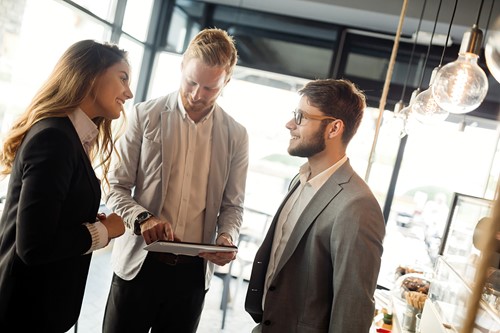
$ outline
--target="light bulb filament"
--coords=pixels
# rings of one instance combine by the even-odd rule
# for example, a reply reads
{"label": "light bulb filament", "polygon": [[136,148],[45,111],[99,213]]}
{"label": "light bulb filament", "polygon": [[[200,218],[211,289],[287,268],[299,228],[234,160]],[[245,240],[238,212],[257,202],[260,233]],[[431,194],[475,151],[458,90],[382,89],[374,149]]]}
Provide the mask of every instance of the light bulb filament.
{"label": "light bulb filament", "polygon": [[462,69],[457,72],[457,74],[452,81],[450,85],[450,89],[451,91],[450,95],[452,102],[452,103],[457,104],[461,103],[465,94],[465,89],[467,84],[468,78],[468,73],[466,69]]}

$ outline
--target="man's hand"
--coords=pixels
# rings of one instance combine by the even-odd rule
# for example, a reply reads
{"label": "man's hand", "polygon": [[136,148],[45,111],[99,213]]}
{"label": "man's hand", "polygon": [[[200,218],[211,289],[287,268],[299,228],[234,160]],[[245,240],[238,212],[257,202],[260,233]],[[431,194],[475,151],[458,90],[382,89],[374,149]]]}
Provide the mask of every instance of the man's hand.
{"label": "man's hand", "polygon": [[152,216],[140,225],[141,233],[147,245],[148,244],[152,243],[158,240],[163,240],[172,241],[176,239],[173,231],[172,226],[168,221],[164,221],[154,216]]}
{"label": "man's hand", "polygon": [[[205,252],[199,254],[199,256],[220,266],[224,266],[232,261],[236,258],[236,251],[231,252],[213,252],[209,253]],[[234,246],[230,236],[224,233],[223,233],[216,239],[216,244],[219,245]]]}

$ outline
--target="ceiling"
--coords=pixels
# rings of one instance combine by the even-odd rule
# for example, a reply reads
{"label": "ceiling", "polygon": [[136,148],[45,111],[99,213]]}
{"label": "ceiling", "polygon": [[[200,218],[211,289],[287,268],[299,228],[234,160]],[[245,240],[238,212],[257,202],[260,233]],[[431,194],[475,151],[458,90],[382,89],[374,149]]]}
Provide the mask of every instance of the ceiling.
{"label": "ceiling", "polygon": [[[204,0],[209,2],[279,14],[315,20],[347,26],[356,29],[370,30],[376,32],[385,33],[394,35],[396,33],[404,0]],[[500,1],[494,6],[494,0],[441,0],[441,6],[436,27],[434,41],[438,41],[440,33],[443,43],[446,38],[456,1],[458,1],[450,34],[453,43],[459,44],[465,32],[469,30],[479,17],[478,27],[486,33],[488,20],[490,29],[494,21],[500,17]],[[408,0],[402,30],[403,36],[412,36],[417,29],[424,3],[426,4],[419,34],[419,40],[426,37],[430,38],[434,25],[440,1],[436,0]]]}

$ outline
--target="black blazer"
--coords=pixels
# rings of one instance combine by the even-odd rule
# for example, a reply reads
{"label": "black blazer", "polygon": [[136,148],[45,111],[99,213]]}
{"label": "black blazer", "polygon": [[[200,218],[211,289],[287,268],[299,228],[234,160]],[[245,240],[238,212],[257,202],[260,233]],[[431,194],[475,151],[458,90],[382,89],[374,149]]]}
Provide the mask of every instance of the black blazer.
{"label": "black blazer", "polygon": [[0,332],[65,332],[71,328],[77,320],[80,312],[91,256],[83,254],[90,249],[92,241],[89,231],[82,223],[95,221],[99,206],[101,194],[100,185],[75,129],[68,117],[50,118],[40,121],[31,128],[25,137],[17,153],[11,175],[5,204],[0,223]]}

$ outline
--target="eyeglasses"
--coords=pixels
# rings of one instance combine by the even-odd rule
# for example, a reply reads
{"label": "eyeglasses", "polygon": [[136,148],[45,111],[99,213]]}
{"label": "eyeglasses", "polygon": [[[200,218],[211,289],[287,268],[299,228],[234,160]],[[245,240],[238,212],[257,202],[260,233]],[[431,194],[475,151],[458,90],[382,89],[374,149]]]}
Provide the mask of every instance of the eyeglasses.
{"label": "eyeglasses", "polygon": [[298,125],[302,124],[301,123],[303,118],[315,120],[326,120],[328,119],[333,121],[338,119],[330,116],[325,116],[313,115],[308,113],[304,111],[296,110],[293,111],[294,119],[295,123]]}

